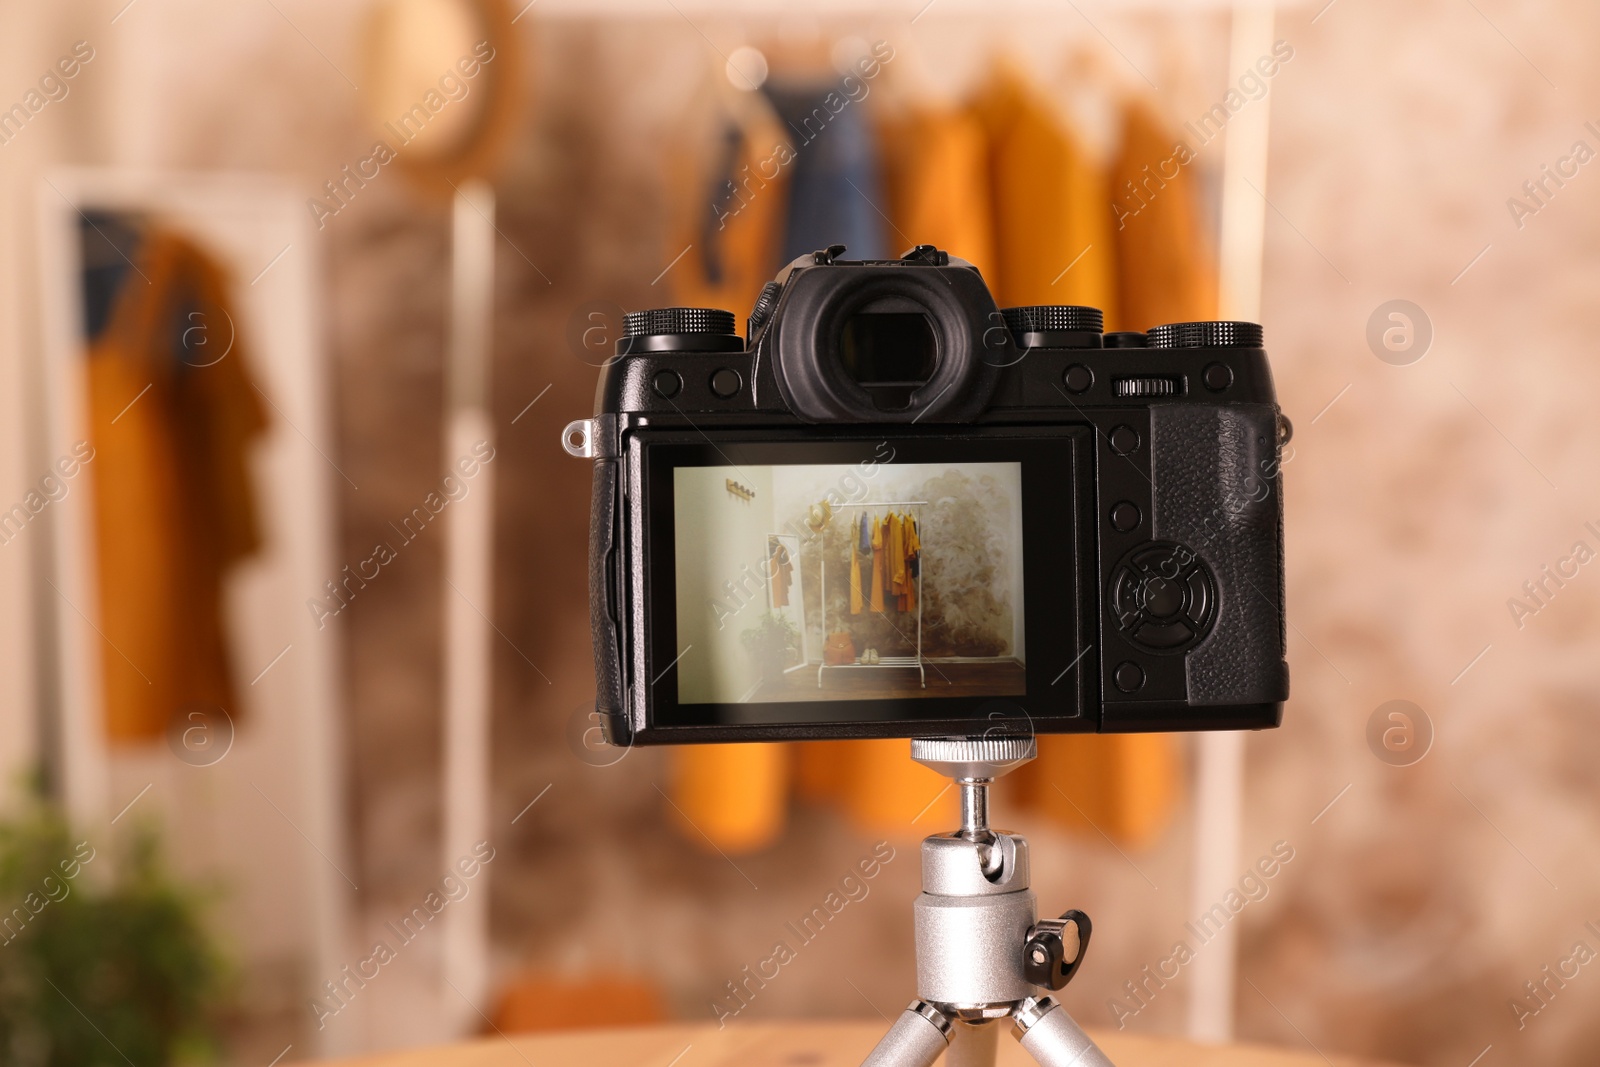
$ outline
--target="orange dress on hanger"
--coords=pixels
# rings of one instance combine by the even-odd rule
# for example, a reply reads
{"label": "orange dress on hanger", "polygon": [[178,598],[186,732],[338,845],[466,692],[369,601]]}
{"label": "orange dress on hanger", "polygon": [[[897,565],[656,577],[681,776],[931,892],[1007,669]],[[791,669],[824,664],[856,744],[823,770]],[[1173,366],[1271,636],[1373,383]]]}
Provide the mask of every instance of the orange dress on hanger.
{"label": "orange dress on hanger", "polygon": [[997,265],[988,282],[1000,305],[1075,304],[1101,308],[1112,319],[1116,302],[1114,245],[1106,177],[1055,107],[1025,76],[1009,66],[996,70],[975,107],[987,133]]}
{"label": "orange dress on hanger", "polygon": [[880,125],[884,149],[882,156],[891,234],[908,247],[918,244],[932,244],[974,264],[988,280],[995,270],[994,234],[987,140],[981,121],[970,109],[947,109],[913,106]]}
{"label": "orange dress on hanger", "polygon": [[[1176,175],[1156,186],[1145,170],[1153,162],[1172,158],[1178,139],[1161,123],[1149,103],[1133,100],[1124,109],[1122,146],[1111,166],[1111,189],[1119,198],[1120,211],[1125,212],[1116,231],[1117,315],[1107,314],[1107,329],[1145,330],[1162,323],[1211,319],[1217,314],[1217,284],[1213,251],[1205,240],[1199,217],[1200,180],[1193,163],[1176,168]],[[1142,197],[1127,191],[1131,188],[1142,190]]]}
{"label": "orange dress on hanger", "polygon": [[265,412],[249,372],[241,325],[230,309],[223,272],[203,251],[181,236],[151,227],[135,255],[139,265],[123,282],[108,324],[87,355],[86,372],[95,540],[105,729],[113,744],[156,740],[186,711],[223,709],[237,721],[239,713],[222,610],[225,573],[259,547],[256,508],[247,461],[250,443],[266,426]]}

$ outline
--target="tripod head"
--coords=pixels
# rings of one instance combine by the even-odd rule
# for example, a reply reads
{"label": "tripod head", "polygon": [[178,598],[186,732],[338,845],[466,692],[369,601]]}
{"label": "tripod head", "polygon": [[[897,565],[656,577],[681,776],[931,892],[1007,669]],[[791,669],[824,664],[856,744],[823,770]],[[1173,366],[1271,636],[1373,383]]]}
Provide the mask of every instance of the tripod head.
{"label": "tripod head", "polygon": [[1084,959],[1091,930],[1087,915],[1070,910],[1057,919],[1036,920],[1035,896],[1029,885],[1028,845],[1024,837],[989,826],[988,789],[995,780],[1037,756],[1033,737],[986,735],[973,737],[916,738],[910,743],[913,760],[952,779],[960,787],[961,825],[956,832],[929,836],[922,845],[922,892],[914,906],[919,999],[910,1005],[865,1063],[863,1067],[928,1067],[948,1049],[951,1063],[967,1067],[993,1063],[999,1020],[1011,1018],[1021,1044],[1044,1066],[1110,1067],[1110,1063],[1050,996],[1036,997],[1039,986],[1054,991],[1066,986]]}
{"label": "tripod head", "polygon": [[913,760],[942,775],[952,778],[961,789],[962,835],[969,836],[988,832],[988,788],[995,780],[1036,757],[1036,741],[1031,737],[981,736],[968,738],[914,738],[911,742],[911,756]]}

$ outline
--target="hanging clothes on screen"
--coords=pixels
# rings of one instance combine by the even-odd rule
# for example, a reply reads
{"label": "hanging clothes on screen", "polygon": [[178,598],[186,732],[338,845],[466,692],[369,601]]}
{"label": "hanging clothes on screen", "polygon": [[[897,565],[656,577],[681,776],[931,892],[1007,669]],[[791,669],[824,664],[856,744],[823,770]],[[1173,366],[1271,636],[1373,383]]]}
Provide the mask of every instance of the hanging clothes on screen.
{"label": "hanging clothes on screen", "polygon": [[875,516],[871,522],[872,572],[870,584],[870,609],[875,613],[883,613],[885,609],[884,588],[884,579],[887,573],[886,564],[888,558],[887,529],[887,517],[879,521]]}
{"label": "hanging clothes on screen", "polygon": [[191,710],[221,708],[239,718],[221,598],[227,572],[259,548],[256,506],[248,464],[248,447],[267,425],[263,405],[250,373],[242,325],[230,305],[224,272],[205,252],[182,236],[153,226],[144,229],[103,324],[94,323],[87,363],[88,420],[95,457],[92,473],[106,731],[113,743],[148,741],[162,737],[171,722]]}
{"label": "hanging clothes on screen", "polygon": [[771,544],[768,562],[769,578],[771,589],[771,604],[774,609],[789,606],[789,590],[792,583],[794,566],[787,549],[781,541],[773,540]]}
{"label": "hanging clothes on screen", "polygon": [[863,591],[869,589],[872,574],[871,549],[868,515],[863,511],[852,525],[850,533],[851,549],[851,615],[861,615],[868,601]]}
{"label": "hanging clothes on screen", "polygon": [[905,612],[916,612],[918,605],[917,599],[919,580],[920,551],[921,547],[915,516],[905,515],[902,520],[902,543],[901,560],[904,572],[899,608]]}

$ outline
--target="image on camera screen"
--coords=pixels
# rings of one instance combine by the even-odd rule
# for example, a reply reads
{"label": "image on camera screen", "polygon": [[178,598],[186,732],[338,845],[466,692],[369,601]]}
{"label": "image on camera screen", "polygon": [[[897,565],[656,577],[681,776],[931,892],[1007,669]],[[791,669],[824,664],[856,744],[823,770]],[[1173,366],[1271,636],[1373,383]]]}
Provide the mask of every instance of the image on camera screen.
{"label": "image on camera screen", "polygon": [[678,701],[680,705],[1018,696],[1026,691],[1021,463],[1015,462],[866,463],[680,466],[673,473]]}

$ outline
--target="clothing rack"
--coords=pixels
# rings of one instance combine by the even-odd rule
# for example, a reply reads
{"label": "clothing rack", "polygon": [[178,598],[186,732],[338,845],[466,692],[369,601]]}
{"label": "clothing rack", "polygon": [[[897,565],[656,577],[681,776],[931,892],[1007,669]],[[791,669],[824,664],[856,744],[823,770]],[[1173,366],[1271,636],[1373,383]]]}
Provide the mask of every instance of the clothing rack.
{"label": "clothing rack", "polygon": [[[922,620],[923,602],[922,573],[925,568],[919,565],[916,581],[917,618],[916,649],[914,656],[883,657],[878,663],[857,663],[834,665],[826,664],[826,649],[818,671],[818,688],[822,688],[824,672],[828,669],[913,668],[918,669],[921,688],[926,688],[925,670],[922,652]],[[873,501],[853,502],[842,505],[840,509],[881,507],[888,508],[905,508],[926,506],[928,502],[921,500]],[[824,536],[824,550],[820,566],[821,618],[825,646],[828,633],[826,597],[826,557]],[[920,536],[922,525],[918,516],[917,527]],[[880,578],[875,568],[874,582]]]}

